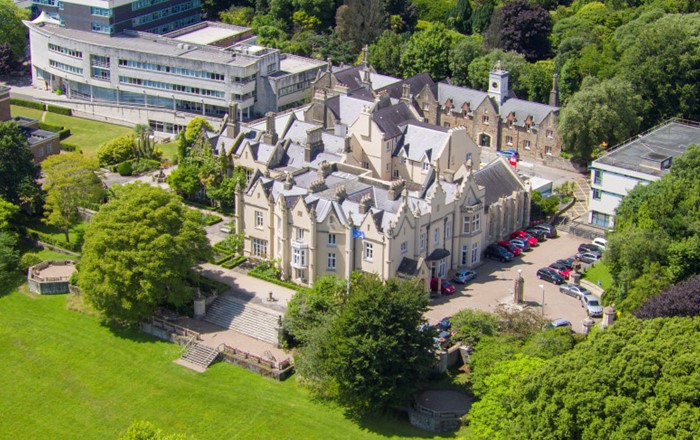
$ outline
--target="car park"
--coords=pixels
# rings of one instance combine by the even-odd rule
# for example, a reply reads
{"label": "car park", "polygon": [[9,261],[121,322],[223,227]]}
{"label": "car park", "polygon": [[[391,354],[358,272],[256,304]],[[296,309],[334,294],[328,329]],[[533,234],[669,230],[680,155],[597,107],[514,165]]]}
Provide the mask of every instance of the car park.
{"label": "car park", "polygon": [[600,254],[599,254],[592,252],[580,252],[576,254],[576,258],[585,263],[592,264],[596,262],[600,259]]}
{"label": "car park", "polygon": [[[443,280],[440,285],[440,292],[444,295],[450,295],[456,293],[456,287],[448,281]],[[432,291],[438,291],[438,278],[432,278],[430,285]]]}
{"label": "car park", "polygon": [[564,283],[564,278],[560,275],[553,269],[547,267],[538,269],[537,273],[537,277],[542,280],[548,281],[554,284],[558,285]]}
{"label": "car park", "polygon": [[511,239],[516,238],[520,238],[526,240],[533,247],[538,246],[538,242],[539,243],[537,239],[526,232],[522,230],[516,230],[518,231],[514,231],[511,235]]}
{"label": "car park", "polygon": [[593,238],[592,244],[599,247],[601,250],[605,251],[607,246],[607,240],[603,238],[595,238],[594,240]]}
{"label": "car park", "polygon": [[570,257],[571,258],[561,259],[557,260],[556,263],[561,264],[565,266],[569,269],[573,270],[573,266],[575,259]]}
{"label": "car park", "polygon": [[554,269],[560,275],[566,279],[570,278],[571,269],[562,264],[558,263],[554,263],[550,264],[549,268]]}
{"label": "car park", "polygon": [[453,282],[461,284],[465,284],[475,279],[477,275],[477,272],[470,270],[458,270],[454,275],[452,279]]}
{"label": "car park", "polygon": [[507,262],[511,261],[515,256],[510,252],[501,246],[496,245],[491,243],[486,249],[484,254],[486,258],[489,258],[501,261],[502,262]]}
{"label": "car park", "polygon": [[502,156],[510,160],[510,159],[514,158],[516,161],[519,160],[519,153],[515,150],[511,149],[507,149],[505,150],[500,150],[496,152],[497,155]]}
{"label": "car park", "polygon": [[526,228],[525,231],[526,232],[534,237],[538,240],[538,242],[546,241],[547,237],[547,233],[544,230],[536,228]]}
{"label": "car park", "polygon": [[572,330],[572,326],[570,321],[562,318],[561,318],[553,320],[549,323],[548,323],[542,328],[546,329],[550,329],[563,327]]}
{"label": "car park", "polygon": [[597,297],[590,295],[584,295],[582,298],[582,305],[586,310],[588,316],[595,317],[601,317],[603,313],[603,308],[599,301]]}
{"label": "car park", "polygon": [[531,250],[531,245],[525,240],[520,238],[516,238],[518,239],[512,239],[508,242],[514,244],[519,247],[522,251],[527,251]]}
{"label": "car park", "polygon": [[582,286],[569,283],[564,284],[560,285],[559,289],[561,293],[571,296],[581,301],[583,297],[587,295],[593,295],[589,290]]}
{"label": "car park", "polygon": [[503,247],[510,252],[516,257],[520,255],[522,253],[522,249],[516,245],[511,243],[507,241],[499,241],[496,245]]}
{"label": "car park", "polygon": [[596,245],[589,243],[584,243],[578,246],[578,252],[589,252],[598,254],[599,256],[602,255],[601,249]]}
{"label": "car park", "polygon": [[558,233],[557,228],[552,225],[546,224],[542,223],[544,224],[540,224],[532,226],[531,227],[531,228],[540,229],[545,231],[547,235],[547,238],[554,238],[558,237]]}

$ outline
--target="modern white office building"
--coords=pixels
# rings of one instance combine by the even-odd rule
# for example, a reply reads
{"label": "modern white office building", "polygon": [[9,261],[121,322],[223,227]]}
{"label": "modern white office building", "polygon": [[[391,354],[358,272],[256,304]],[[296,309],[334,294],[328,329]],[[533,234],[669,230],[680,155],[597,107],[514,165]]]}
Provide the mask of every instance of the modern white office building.
{"label": "modern white office building", "polygon": [[149,124],[157,132],[176,133],[196,115],[205,116],[215,123],[225,114],[230,103],[237,103],[241,120],[300,105],[309,99],[311,82],[315,79],[318,71],[327,67],[325,62],[282,53],[278,50],[257,45],[257,39],[248,28],[209,22],[203,22],[163,35],[128,30],[114,35],[71,29],[43,17],[33,22],[25,22],[30,32],[33,86],[65,93],[71,103],[75,101],[78,111],[100,113],[106,118],[119,118],[125,122]]}
{"label": "modern white office building", "polygon": [[700,124],[690,121],[675,120],[665,123],[613,148],[606,154],[591,163],[591,195],[589,201],[589,223],[611,229],[614,225],[615,210],[624,196],[638,184],[646,184],[658,180],[667,174],[674,158],[684,154],[689,144],[700,144]]}

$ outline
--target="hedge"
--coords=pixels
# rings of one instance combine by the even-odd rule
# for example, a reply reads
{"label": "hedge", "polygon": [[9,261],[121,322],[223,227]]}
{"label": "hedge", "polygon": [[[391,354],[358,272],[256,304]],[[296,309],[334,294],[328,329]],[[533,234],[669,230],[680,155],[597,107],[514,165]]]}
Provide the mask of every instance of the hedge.
{"label": "hedge", "polygon": [[214,249],[224,254],[230,254],[230,256],[233,252],[221,242],[218,242],[212,246]]}
{"label": "hedge", "polygon": [[78,145],[70,143],[65,142],[61,142],[60,145],[62,150],[67,151],[80,151],[80,149]]}
{"label": "hedge", "polygon": [[65,139],[71,135],[71,130],[69,129],[63,129],[57,132],[60,140],[64,140]]}
{"label": "hedge", "polygon": [[81,252],[81,246],[76,243],[72,243],[57,239],[51,235],[34,229],[27,228],[28,235],[34,239],[40,241],[44,242],[53,246],[74,252]]}
{"label": "hedge", "polygon": [[[295,290],[297,290],[301,287],[289,281],[280,280],[276,278],[271,277],[267,277],[263,275],[256,273],[252,271],[248,271],[248,275],[280,286]],[[222,266],[225,267],[227,266]]]}
{"label": "hedge", "polygon": [[47,111],[68,116],[72,116],[72,110],[69,108],[62,107],[50,104],[49,104],[46,109]]}
{"label": "hedge", "polygon": [[202,213],[202,218],[204,222],[207,226],[210,226],[218,223],[224,220],[220,217],[216,215],[208,213]]}
{"label": "hedge", "polygon": [[39,127],[40,129],[56,133],[58,133],[65,128],[62,126],[57,125],[44,122],[39,122]]}
{"label": "hedge", "polygon": [[224,255],[217,259],[213,260],[213,262],[212,263],[216,265],[222,265],[233,257],[233,255],[229,254],[225,255]]}
{"label": "hedge", "polygon": [[233,268],[238,266],[243,263],[247,260],[247,258],[243,256],[239,256],[231,259],[221,264],[221,266],[227,269],[233,269]]}
{"label": "hedge", "polygon": [[45,104],[40,102],[32,101],[25,100],[16,98],[11,98],[10,101],[11,104],[14,105],[45,111]]}

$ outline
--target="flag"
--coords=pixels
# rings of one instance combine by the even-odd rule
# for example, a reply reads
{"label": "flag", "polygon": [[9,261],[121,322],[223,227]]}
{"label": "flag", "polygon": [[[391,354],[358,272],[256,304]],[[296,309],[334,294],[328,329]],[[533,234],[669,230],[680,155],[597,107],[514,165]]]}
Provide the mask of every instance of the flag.
{"label": "flag", "polygon": [[364,239],[365,237],[364,232],[358,229],[353,228],[352,231],[352,238],[357,238]]}

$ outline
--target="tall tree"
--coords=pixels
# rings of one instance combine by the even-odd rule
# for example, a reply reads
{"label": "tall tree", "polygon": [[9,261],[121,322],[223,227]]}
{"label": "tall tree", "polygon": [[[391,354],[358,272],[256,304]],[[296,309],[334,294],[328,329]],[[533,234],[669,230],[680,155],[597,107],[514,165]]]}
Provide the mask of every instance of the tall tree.
{"label": "tall tree", "polygon": [[447,23],[460,33],[469,35],[471,32],[471,21],[472,9],[469,0],[457,0],[457,1],[454,7],[448,11],[446,18]]}
{"label": "tall tree", "polygon": [[403,35],[390,30],[385,30],[379,37],[376,42],[370,45],[368,57],[370,64],[380,73],[392,76],[399,77],[402,75],[400,61],[403,48],[407,40]]}
{"label": "tall tree", "polygon": [[69,228],[74,225],[80,223],[81,219],[78,211],[78,207],[92,208],[103,200],[106,192],[100,179],[96,174],[98,167],[96,160],[84,157],[81,153],[67,153],[48,157],[42,164],[44,175],[44,189],[47,194],[45,204],[45,222],[58,227],[64,231],[66,236],[66,241],[69,241]]}
{"label": "tall tree", "polygon": [[474,10],[471,17],[471,25],[474,33],[480,34],[486,31],[490,25],[491,20],[495,7],[495,2],[492,0],[487,0],[474,5]]}
{"label": "tall tree", "polygon": [[310,335],[307,345],[301,349],[298,365],[300,373],[317,392],[333,399],[352,414],[359,415],[394,404],[399,404],[412,393],[424,378],[433,361],[431,335],[418,329],[424,321],[422,316],[428,306],[425,295],[417,282],[390,280],[385,284],[375,276],[365,275],[355,282],[346,303],[336,318],[327,320]]}
{"label": "tall tree", "polygon": [[346,0],[345,4],[341,5],[337,10],[336,15],[336,32],[341,39],[352,42],[354,51],[357,52],[365,45],[375,41],[386,28],[387,15],[384,0]]}
{"label": "tall tree", "polygon": [[28,33],[27,29],[22,22],[22,20],[28,20],[30,15],[28,10],[17,6],[12,0],[0,0],[0,44],[8,43],[16,60],[22,59],[24,57],[28,42]]}
{"label": "tall tree", "polygon": [[675,285],[670,286],[660,293],[647,298],[640,308],[633,312],[635,316],[642,319],[652,319],[662,317],[671,317],[682,316],[689,317],[700,316],[700,275],[696,275],[691,278]]}
{"label": "tall tree", "polygon": [[469,66],[473,60],[486,54],[486,52],[483,46],[483,39],[479,36],[473,36],[459,40],[452,48],[450,56],[450,69],[452,73],[451,79],[454,84],[467,87],[471,86],[471,81],[469,77]]}
{"label": "tall tree", "polygon": [[39,168],[34,164],[34,160],[24,133],[20,127],[14,122],[0,122],[0,197],[15,204],[26,204],[26,197],[34,198],[38,187],[36,180],[39,175]]}
{"label": "tall tree", "polygon": [[167,303],[180,306],[192,299],[192,291],[184,280],[194,264],[208,255],[210,248],[199,213],[185,207],[177,196],[160,188],[140,183],[114,187],[113,197],[92,219],[85,232],[85,240],[79,271],[78,283],[90,303],[108,318],[133,323],[149,318],[158,307]]}
{"label": "tall tree", "polygon": [[449,72],[449,56],[453,43],[452,38],[443,24],[432,24],[424,31],[413,34],[408,42],[401,55],[401,67],[406,78],[423,72],[428,72],[434,80],[441,80],[448,76]]}
{"label": "tall tree", "polygon": [[642,100],[629,83],[621,79],[614,79],[601,82],[589,77],[584,83],[582,89],[572,96],[565,107],[561,111],[558,128],[565,150],[572,154],[577,160],[586,161],[591,159],[598,146],[603,145],[612,146],[638,133],[641,121]]}
{"label": "tall tree", "polygon": [[541,6],[525,0],[515,0],[507,3],[496,12],[485,35],[485,41],[488,47],[506,50],[513,50],[524,55],[531,62],[549,57],[550,51],[549,35],[552,29],[552,21],[548,12]]}

